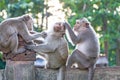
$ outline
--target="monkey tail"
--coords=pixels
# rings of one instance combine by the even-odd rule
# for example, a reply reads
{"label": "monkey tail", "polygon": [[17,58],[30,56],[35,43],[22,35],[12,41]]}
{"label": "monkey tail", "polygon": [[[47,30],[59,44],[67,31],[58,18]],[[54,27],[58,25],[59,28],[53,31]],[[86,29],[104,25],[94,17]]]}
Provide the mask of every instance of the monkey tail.
{"label": "monkey tail", "polygon": [[57,75],[57,80],[65,80],[65,74],[66,68],[67,67],[63,66],[59,69],[59,71]]}
{"label": "monkey tail", "polygon": [[93,80],[95,71],[95,68],[93,64],[90,68],[89,66],[88,78],[88,80]]}

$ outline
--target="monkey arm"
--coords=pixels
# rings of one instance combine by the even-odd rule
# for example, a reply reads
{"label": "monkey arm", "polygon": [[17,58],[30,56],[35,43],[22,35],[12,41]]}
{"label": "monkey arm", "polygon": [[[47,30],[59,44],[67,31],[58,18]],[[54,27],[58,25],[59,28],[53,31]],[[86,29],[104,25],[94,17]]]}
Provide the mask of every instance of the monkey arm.
{"label": "monkey arm", "polygon": [[40,39],[35,39],[34,42],[38,44],[40,44],[44,43],[44,40]]}
{"label": "monkey arm", "polygon": [[26,48],[29,49],[36,51],[34,52],[43,53],[48,53],[53,52],[57,49],[55,47],[51,47],[51,45],[47,44],[39,44],[38,46],[32,45],[27,45]]}
{"label": "monkey arm", "polygon": [[40,34],[42,38],[46,38],[47,36],[47,32],[43,31],[39,33],[40,32],[38,32],[33,31],[29,33],[34,34]]}
{"label": "monkey arm", "polygon": [[46,38],[47,36],[47,32],[43,31],[41,33],[42,38]]}
{"label": "monkey arm", "polygon": [[29,32],[29,31],[26,25],[25,25],[21,23],[20,25],[19,23],[19,26],[22,26],[18,28],[19,32],[18,30],[18,34],[22,36],[23,39],[27,42],[31,42],[31,40],[33,40],[37,38],[46,36],[47,35],[44,31],[44,34],[43,32],[41,33],[37,32],[33,34]]}
{"label": "monkey arm", "polygon": [[[47,36],[47,32],[43,31],[41,33],[40,31],[41,37],[34,39],[34,42],[38,44],[42,44],[44,41],[44,40]],[[29,32],[32,34],[37,34],[39,32],[33,31]]]}
{"label": "monkey arm", "polygon": [[71,25],[65,22],[65,24],[64,24],[67,29],[71,39],[74,44],[76,44],[80,41],[80,37],[77,37],[73,31],[70,26]]}

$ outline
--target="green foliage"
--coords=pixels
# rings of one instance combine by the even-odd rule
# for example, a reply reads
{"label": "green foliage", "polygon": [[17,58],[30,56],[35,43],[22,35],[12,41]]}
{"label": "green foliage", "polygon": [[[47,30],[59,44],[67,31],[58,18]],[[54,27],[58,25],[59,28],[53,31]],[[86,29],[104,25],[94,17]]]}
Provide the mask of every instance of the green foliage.
{"label": "green foliage", "polygon": [[33,7],[33,3],[31,2],[25,3],[27,2],[22,1],[18,1],[18,2],[10,4],[9,3],[7,7],[9,8],[7,8],[8,14],[9,17],[13,16],[16,17],[14,16],[19,16],[29,12],[28,10]]}
{"label": "green foliage", "polygon": [[2,59],[2,52],[0,52],[0,69],[4,69],[5,68],[5,64],[6,64]]}
{"label": "green foliage", "polygon": [[0,69],[5,69],[5,66],[6,62],[3,62],[0,58]]}

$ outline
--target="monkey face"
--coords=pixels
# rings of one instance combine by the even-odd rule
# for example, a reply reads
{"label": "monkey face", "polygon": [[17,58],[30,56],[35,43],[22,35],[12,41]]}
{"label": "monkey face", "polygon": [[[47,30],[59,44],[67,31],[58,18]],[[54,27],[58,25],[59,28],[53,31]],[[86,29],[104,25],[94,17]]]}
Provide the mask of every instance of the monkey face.
{"label": "monkey face", "polygon": [[59,23],[61,22],[57,23],[54,25],[54,31],[57,32],[65,32],[65,28],[63,24],[64,23]]}
{"label": "monkey face", "polygon": [[74,29],[75,31],[79,31],[80,27],[81,28],[89,27],[89,21],[85,18],[80,19],[76,20],[76,24],[74,25]]}
{"label": "monkey face", "polygon": [[65,27],[62,22],[58,22],[56,23],[55,23],[54,27],[54,31],[57,33],[59,33],[59,35],[64,35],[65,33]]}
{"label": "monkey face", "polygon": [[74,30],[77,31],[80,27],[81,23],[80,25],[80,20],[76,20],[76,24],[74,26]]}
{"label": "monkey face", "polygon": [[80,19],[81,26],[85,27],[89,27],[90,22],[89,22],[87,18],[84,18]]}

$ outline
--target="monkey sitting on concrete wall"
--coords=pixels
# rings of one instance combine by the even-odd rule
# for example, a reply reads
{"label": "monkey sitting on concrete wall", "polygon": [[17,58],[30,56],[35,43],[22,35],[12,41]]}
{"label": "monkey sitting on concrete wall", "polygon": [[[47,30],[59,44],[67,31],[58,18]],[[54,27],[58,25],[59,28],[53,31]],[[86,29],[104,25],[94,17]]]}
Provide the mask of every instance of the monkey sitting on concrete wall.
{"label": "monkey sitting on concrete wall", "polygon": [[47,56],[45,57],[47,61],[46,68],[57,69],[59,69],[59,72],[57,76],[57,80],[64,80],[65,76],[65,67],[68,55],[68,47],[67,42],[64,37],[65,33],[65,29],[64,24],[63,22],[56,22],[51,26],[49,26],[47,32],[46,30],[47,36],[45,39],[44,43],[42,44],[36,45],[38,46],[33,45],[29,46],[26,46],[27,49],[30,49],[35,51],[39,54],[41,55],[45,54]]}
{"label": "monkey sitting on concrete wall", "polygon": [[72,43],[76,45],[76,46],[73,52],[68,59],[67,63],[67,67],[68,69],[72,67],[71,66],[75,63],[77,64],[79,69],[88,69],[89,71],[88,76],[88,80],[93,80],[94,70],[94,65],[98,56],[98,55],[100,51],[99,40],[96,35],[96,33],[90,23],[86,18],[84,18],[76,20],[76,24],[74,25],[74,29],[73,31],[70,27],[70,23],[69,25],[66,21],[65,26],[68,31],[69,35],[69,37],[67,38],[71,39]]}
{"label": "monkey sitting on concrete wall", "polygon": [[5,54],[10,54],[8,53],[12,54],[7,57],[12,57],[17,54],[21,53],[25,51],[25,48],[21,47],[23,48],[18,48],[19,41],[18,40],[18,35],[19,35],[23,38],[25,42],[30,43],[32,43],[32,39],[33,40],[37,38],[42,36],[42,35],[41,33],[35,34],[31,34],[28,29],[29,27],[32,28],[33,26],[33,21],[32,17],[26,14],[26,15],[21,16],[13,18],[10,18],[5,20],[0,23],[0,51],[2,51],[4,55]]}

